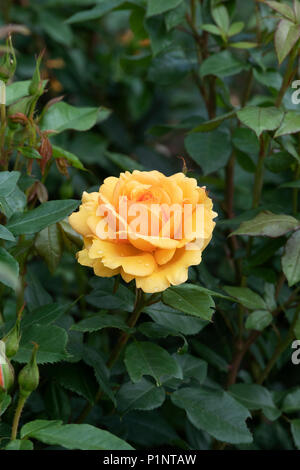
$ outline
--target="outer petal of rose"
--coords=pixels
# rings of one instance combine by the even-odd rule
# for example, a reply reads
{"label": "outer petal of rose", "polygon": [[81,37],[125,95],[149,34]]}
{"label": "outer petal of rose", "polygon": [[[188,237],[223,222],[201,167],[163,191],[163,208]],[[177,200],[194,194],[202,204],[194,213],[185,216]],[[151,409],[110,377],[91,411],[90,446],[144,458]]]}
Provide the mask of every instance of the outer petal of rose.
{"label": "outer petal of rose", "polygon": [[93,261],[89,256],[88,251],[88,249],[84,249],[76,253],[78,263],[84,266],[86,266],[93,267],[94,263],[94,259]]}
{"label": "outer petal of rose", "polygon": [[78,212],[75,212],[70,215],[68,220],[73,229],[79,233],[84,236],[90,235],[91,231],[87,223],[88,217],[95,213],[97,208],[99,194],[95,192],[91,193],[84,192],[82,198],[83,203],[80,207]]}
{"label": "outer petal of rose", "polygon": [[81,206],[80,210],[71,214],[68,219],[70,224],[75,231],[84,236],[90,235],[91,231],[87,224],[87,220],[89,216],[90,218],[90,212],[83,206]]}
{"label": "outer petal of rose", "polygon": [[97,235],[97,228],[99,223],[101,222],[102,218],[98,216],[94,215],[90,215],[87,219],[86,222],[89,228],[91,234],[96,235]]}
{"label": "outer petal of rose", "polygon": [[153,257],[150,253],[143,253],[130,245],[126,245],[104,241],[94,240],[88,255],[92,258],[100,258],[105,266],[111,269],[122,267],[126,273],[136,276],[146,276],[151,274],[157,266]]}
{"label": "outer petal of rose", "polygon": [[127,273],[121,268],[121,271],[120,272],[122,277],[124,281],[128,283],[132,281],[135,277],[134,275],[131,275]]}
{"label": "outer petal of rose", "polygon": [[93,266],[95,275],[103,277],[111,277],[120,273],[120,269],[111,269],[105,266],[104,265],[100,259],[99,259],[95,261]]}
{"label": "outer petal of rose", "polygon": [[113,194],[116,186],[118,182],[118,178],[114,177],[109,177],[105,179],[103,183],[100,187],[99,192],[100,193],[100,197],[103,196],[111,203],[113,202]]}
{"label": "outer petal of rose", "polygon": [[128,233],[128,238],[131,244],[138,249],[144,251],[152,251],[157,248],[166,249],[173,249],[179,246],[179,241],[168,238],[160,237],[155,237],[132,233]]}
{"label": "outer petal of rose", "polygon": [[158,249],[154,252],[154,256],[157,263],[157,264],[162,265],[163,265],[169,262],[173,257],[175,253],[176,249],[175,248],[173,249]]}
{"label": "outer petal of rose", "polygon": [[184,248],[177,250],[171,261],[165,265],[157,268],[157,270],[151,275],[143,278],[139,277],[136,280],[136,286],[140,288],[147,293],[153,293],[163,291],[171,285],[177,285],[186,282],[188,275],[188,267],[194,265],[201,263],[201,250],[187,250]]}

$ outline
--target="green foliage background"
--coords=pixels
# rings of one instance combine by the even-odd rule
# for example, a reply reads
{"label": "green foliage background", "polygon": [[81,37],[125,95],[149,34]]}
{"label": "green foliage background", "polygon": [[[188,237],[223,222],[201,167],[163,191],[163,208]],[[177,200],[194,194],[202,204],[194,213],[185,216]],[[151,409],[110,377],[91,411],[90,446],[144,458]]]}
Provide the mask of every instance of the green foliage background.
{"label": "green foliage background", "polygon": [[[300,169],[299,147],[300,115],[292,82],[297,79],[300,38],[300,2],[187,0],[9,0],[1,4],[0,29],[2,61],[0,67],[1,78],[7,81],[7,106],[1,106],[0,148],[1,152],[0,193],[0,337],[7,341],[7,333],[13,329],[14,339],[22,332],[19,349],[10,355],[16,376],[32,355],[33,342],[38,344],[39,385],[26,401],[17,432],[18,384],[0,394],[0,447],[8,449],[146,449],[168,445],[184,449],[300,449],[300,366],[292,363],[294,340],[300,340],[299,299],[300,264],[299,207]],[[67,216],[78,207],[83,190],[96,191],[105,177],[132,169],[159,170],[168,175],[183,170],[182,156],[189,174],[207,188],[219,215],[212,240],[199,266],[190,268],[188,284],[167,289],[161,296],[140,295],[136,300],[134,284],[92,277],[90,271],[76,263],[75,254],[83,243],[67,224]],[[137,324],[132,316],[138,304],[141,314]],[[5,40],[11,32],[14,46]]]}

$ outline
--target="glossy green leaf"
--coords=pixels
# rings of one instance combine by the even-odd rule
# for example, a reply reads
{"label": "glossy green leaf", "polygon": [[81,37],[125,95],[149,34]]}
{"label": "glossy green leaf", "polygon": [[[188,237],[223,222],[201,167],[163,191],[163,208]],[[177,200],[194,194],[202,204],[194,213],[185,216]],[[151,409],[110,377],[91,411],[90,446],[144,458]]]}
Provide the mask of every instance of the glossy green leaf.
{"label": "glossy green leaf", "polygon": [[46,444],[63,446],[68,449],[91,450],[132,450],[133,448],[123,440],[106,431],[87,424],[70,424],[64,425],[58,421],[36,420],[26,423],[21,430],[21,437],[32,438],[42,442]]}
{"label": "glossy green leaf", "polygon": [[286,19],[282,19],[279,23],[276,30],[274,39],[275,43],[275,47],[279,64],[281,64],[291,51],[294,46],[300,37],[300,25],[293,24],[293,22]]}
{"label": "glossy green leaf", "polygon": [[259,309],[264,309],[266,306],[264,300],[256,293],[250,289],[245,287],[224,286],[223,288],[228,294],[236,299],[236,300],[247,308],[254,310]]}
{"label": "glossy green leaf", "polygon": [[185,410],[189,419],[196,428],[207,432],[220,441],[234,444],[241,443],[252,443],[252,436],[246,425],[246,419],[250,417],[249,411],[229,394],[223,391],[219,391],[195,388],[182,388],[172,394],[171,399],[175,405]]}
{"label": "glossy green leaf", "polygon": [[20,347],[17,353],[14,357],[14,361],[22,363],[28,362],[31,356],[32,350],[32,342],[38,343],[39,347],[37,354],[37,362],[41,364],[48,363],[54,363],[68,358],[68,355],[66,351],[66,347],[68,338],[67,334],[65,330],[55,325],[45,325],[33,324],[30,328],[26,328],[23,333],[20,344]]}
{"label": "glossy green leaf", "polygon": [[23,214],[17,214],[12,217],[6,227],[15,235],[24,234],[30,234],[38,232],[51,225],[63,219],[76,209],[79,205],[79,201],[71,200],[60,200],[54,201],[45,202],[35,209],[34,209]]}
{"label": "glossy green leaf", "polygon": [[71,329],[76,331],[87,332],[92,332],[101,330],[105,328],[115,328],[119,329],[123,331],[132,332],[132,329],[127,326],[122,317],[114,315],[105,311],[92,316],[82,320],[79,322],[73,325]]}
{"label": "glossy green leaf", "polygon": [[291,431],[295,445],[298,450],[300,450],[300,419],[295,419],[291,421]]}
{"label": "glossy green leaf", "polygon": [[249,127],[256,133],[258,137],[265,131],[269,131],[277,129],[280,125],[284,115],[283,111],[273,107],[264,108],[255,106],[249,106],[242,109],[237,112],[238,117],[242,123]]}
{"label": "glossy green leaf", "polygon": [[223,78],[228,76],[235,75],[248,68],[248,67],[245,63],[238,59],[232,54],[226,50],[225,51],[216,53],[204,60],[200,67],[200,74],[203,78],[208,75],[214,75],[220,78]]}
{"label": "glossy green leaf", "polygon": [[67,161],[72,167],[84,170],[84,166],[76,155],[57,146],[53,145],[52,148],[52,154],[55,159],[59,158],[63,158],[67,160]]}
{"label": "glossy green leaf", "polygon": [[283,402],[282,407],[282,411],[285,413],[295,413],[300,411],[300,389],[299,387],[287,394]]}
{"label": "glossy green leaf", "polygon": [[19,267],[18,263],[10,253],[3,248],[0,247],[0,282],[13,289],[16,290],[18,283],[19,271]]}
{"label": "glossy green leaf", "polygon": [[16,240],[12,233],[4,226],[2,225],[0,225],[0,239],[10,241],[14,241]]}
{"label": "glossy green leaf", "polygon": [[96,123],[104,120],[108,118],[110,111],[104,108],[86,107],[75,107],[63,102],[58,102],[51,106],[43,118],[41,124],[41,130],[53,130],[58,133],[68,129],[73,129],[79,131],[85,131],[93,127]]}
{"label": "glossy green leaf", "polygon": [[241,383],[232,385],[229,389],[229,393],[238,401],[250,410],[255,410],[269,408],[273,409],[276,408],[271,393],[264,387],[260,385],[254,384],[246,384]]}
{"label": "glossy green leaf", "polygon": [[147,0],[147,17],[148,17],[160,14],[175,8],[181,3],[184,1],[182,0],[164,0],[163,2],[160,0]]}
{"label": "glossy green leaf", "polygon": [[289,238],[285,248],[285,252],[282,258],[282,265],[283,271],[288,281],[289,286],[293,286],[300,281],[300,230],[298,230]]}
{"label": "glossy green leaf", "polygon": [[45,261],[50,271],[53,275],[60,262],[63,251],[61,233],[57,224],[53,224],[48,226],[37,234],[34,245],[37,252]]}
{"label": "glossy green leaf", "polygon": [[271,324],[273,319],[272,315],[269,311],[265,310],[257,310],[253,312],[247,317],[247,318],[245,326],[247,329],[251,329],[261,331]]}
{"label": "glossy green leaf", "polygon": [[182,284],[184,285],[171,287],[163,292],[163,299],[164,303],[185,313],[191,315],[198,317],[204,320],[210,321],[213,314],[214,302],[212,298],[201,290],[197,285],[187,284]]}
{"label": "glossy green leaf", "polygon": [[144,375],[150,375],[155,379],[157,384],[160,384],[164,376],[172,376],[178,378],[182,378],[182,373],[174,358],[163,348],[153,343],[147,342],[139,342],[135,341],[126,348],[125,355],[125,364],[131,379],[134,383],[138,382]]}
{"label": "glossy green leaf", "polygon": [[283,135],[298,133],[300,130],[300,114],[296,111],[290,111],[286,112],[280,126],[277,130],[275,136],[275,137],[279,137]]}
{"label": "glossy green leaf", "polygon": [[232,150],[229,135],[222,131],[217,130],[207,133],[197,132],[189,134],[185,139],[185,146],[187,151],[190,156],[202,169],[205,175],[212,173],[226,166],[228,160]]}
{"label": "glossy green leaf", "polygon": [[166,305],[161,302],[158,302],[149,307],[145,307],[144,312],[148,314],[156,323],[165,327],[170,328],[184,335],[193,335],[198,333],[209,323],[199,318],[190,316],[185,314]]}
{"label": "glossy green leaf", "polygon": [[128,382],[123,385],[118,392],[116,398],[118,405],[118,410],[123,414],[135,409],[136,410],[152,410],[161,406],[165,399],[165,393],[164,389],[147,380],[143,378],[139,382],[135,383]]}
{"label": "glossy green leaf", "polygon": [[300,226],[300,221],[293,217],[288,215],[280,214],[274,214],[268,211],[260,213],[253,219],[243,222],[238,229],[233,232],[232,235],[266,236],[268,237],[275,238],[282,236],[291,231],[298,229]]}

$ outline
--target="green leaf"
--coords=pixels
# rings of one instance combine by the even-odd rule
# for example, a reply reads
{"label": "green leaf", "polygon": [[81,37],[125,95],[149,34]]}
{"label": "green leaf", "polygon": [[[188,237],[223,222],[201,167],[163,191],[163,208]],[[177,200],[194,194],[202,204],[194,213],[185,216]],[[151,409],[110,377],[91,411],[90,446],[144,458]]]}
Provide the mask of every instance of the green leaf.
{"label": "green leaf", "polygon": [[210,321],[212,317],[213,313],[213,309],[215,305],[213,299],[208,295],[199,289],[197,285],[189,284],[184,284],[180,286],[175,286],[171,287],[163,292],[163,302],[170,306],[174,308],[182,311],[187,314],[199,317],[204,320]]}
{"label": "green leaf", "polygon": [[290,134],[298,133],[300,130],[300,113],[296,111],[289,111],[285,113],[285,114],[281,124],[279,128],[278,128],[274,137],[279,137],[283,135]]}
{"label": "green leaf", "polygon": [[238,49],[251,49],[257,47],[258,45],[259,44],[255,43],[244,41],[239,41],[241,42],[237,42],[229,43],[228,46],[231,47]]}
{"label": "green leaf", "polygon": [[147,17],[149,17],[163,13],[164,13],[175,8],[183,2],[183,0],[164,0],[163,2],[160,0],[147,0]]}
{"label": "green leaf", "polygon": [[254,410],[271,411],[277,414],[276,420],[280,415],[280,411],[276,407],[273,400],[271,393],[264,387],[260,385],[254,384],[234,384],[229,388],[229,392],[232,396],[249,410]]}
{"label": "green leaf", "polygon": [[25,234],[30,234],[38,232],[51,225],[63,219],[76,209],[79,205],[79,201],[71,200],[62,200],[45,202],[35,209],[34,209],[23,214],[16,214],[8,221],[7,227],[14,235]]}
{"label": "green leaf", "polygon": [[106,157],[119,168],[122,170],[127,171],[139,170],[141,171],[144,169],[143,166],[136,161],[129,157],[125,155],[119,153],[111,152],[106,151],[105,154]]}
{"label": "green leaf", "polygon": [[251,416],[248,410],[238,402],[229,394],[223,391],[208,390],[199,388],[182,388],[172,394],[171,399],[175,405],[185,410],[189,419],[196,428],[207,432],[220,441],[234,444],[243,443],[252,443],[252,437],[245,423],[246,419]]}
{"label": "green leaf", "polygon": [[293,10],[290,6],[285,3],[280,3],[276,1],[265,1],[265,2],[269,7],[273,9],[281,15],[288,19],[292,21],[295,21],[296,19],[295,14]]}
{"label": "green leaf", "polygon": [[265,211],[260,213],[253,219],[243,222],[238,229],[234,231],[231,235],[265,236],[275,238],[282,236],[291,231],[298,229],[300,226],[300,221],[291,216],[287,215],[279,214],[274,214],[268,211]]}
{"label": "green leaf", "polygon": [[83,165],[80,161],[78,157],[72,153],[63,149],[60,147],[53,145],[52,148],[52,154],[55,159],[60,158],[62,158],[66,159],[69,164],[73,167],[78,169],[83,170],[85,169]]}
{"label": "green leaf", "polygon": [[231,24],[228,31],[228,37],[231,37],[240,33],[243,29],[245,25],[244,22],[235,22]]}
{"label": "green leaf", "polygon": [[18,147],[17,150],[19,152],[25,157],[29,159],[36,159],[40,160],[42,157],[41,155],[35,148],[27,146],[28,147]]}
{"label": "green leaf", "polygon": [[244,153],[252,155],[257,155],[259,151],[259,143],[258,139],[256,135],[253,131],[248,128],[238,128],[234,130],[232,140],[235,148],[239,150]]}
{"label": "green leaf", "polygon": [[283,111],[280,110],[274,107],[263,108],[255,106],[248,106],[237,112],[238,117],[242,123],[251,128],[257,135],[259,137],[263,131],[269,130],[268,131],[277,129],[280,125],[284,115]]}
{"label": "green leaf", "polygon": [[202,24],[201,27],[201,29],[215,35],[222,36],[222,31],[216,25],[212,24]]}
{"label": "green leaf", "polygon": [[110,111],[105,108],[85,107],[75,107],[63,102],[59,102],[51,106],[41,121],[41,130],[54,130],[58,133],[68,129],[73,129],[79,131],[85,131],[94,126],[96,122],[100,122],[108,118]]}
{"label": "green leaf", "polygon": [[1,198],[5,198],[9,196],[15,189],[20,176],[20,173],[17,171],[2,171],[0,174],[0,196]]}
{"label": "green leaf", "polygon": [[9,241],[16,241],[16,240],[12,233],[4,226],[0,224],[0,239],[6,240]]}
{"label": "green leaf", "polygon": [[218,116],[215,118],[208,121],[202,123],[193,129],[192,129],[191,133],[198,132],[208,132],[220,126],[221,123],[225,120],[235,116],[236,112],[235,110],[222,115]]}
{"label": "green leaf", "polygon": [[227,32],[229,28],[230,21],[227,9],[224,4],[216,4],[212,6],[211,11],[212,16],[215,22],[224,33],[228,33]]}
{"label": "green leaf", "polygon": [[11,441],[6,445],[5,450],[10,450],[8,451],[17,450],[22,450],[20,451],[29,450],[33,450],[33,444],[31,441],[27,440],[22,440],[16,439]]}
{"label": "green leaf", "polygon": [[278,152],[267,156],[269,157],[265,159],[264,163],[267,169],[272,172],[277,173],[288,170],[295,161],[294,159],[289,153],[285,152]]}
{"label": "green leaf", "polygon": [[177,354],[176,359],[180,366],[183,372],[184,379],[194,378],[201,384],[204,382],[207,376],[207,363],[203,360],[189,354]]}
{"label": "green leaf", "polygon": [[32,342],[38,343],[39,347],[37,354],[37,362],[41,364],[48,363],[52,363],[67,359],[66,347],[68,338],[66,331],[58,326],[52,325],[43,325],[35,324],[28,328],[25,329],[21,338],[20,347],[17,354],[14,357],[14,361],[22,363],[27,363],[30,359],[32,351]]}
{"label": "green leaf", "polygon": [[158,387],[153,383],[143,378],[140,381],[134,384],[130,382],[123,385],[118,392],[116,399],[118,404],[117,409],[123,414],[135,409],[138,410],[152,410],[161,406],[165,399],[165,392],[162,387]]}
{"label": "green leaf", "polygon": [[128,288],[121,284],[119,286],[117,292],[113,293],[113,281],[109,279],[100,279],[99,285],[95,282],[96,289],[92,291],[92,293],[86,296],[86,300],[92,305],[99,308],[100,305],[102,309],[108,309],[110,310],[119,309],[131,312],[133,309],[135,297],[134,295]]}
{"label": "green leaf", "polygon": [[170,376],[178,378],[182,378],[182,373],[175,359],[163,348],[153,343],[147,342],[137,342],[135,341],[126,348],[125,355],[125,364],[131,379],[134,383],[138,382],[145,375],[149,375],[153,377],[158,385],[161,383],[162,376]]}
{"label": "green leaf", "polygon": [[185,147],[191,158],[202,168],[204,175],[212,173],[226,166],[227,162],[232,150],[229,135],[222,131],[217,130],[209,133],[201,133],[203,132],[189,134],[185,139]]}
{"label": "green leaf", "polygon": [[224,286],[223,288],[228,294],[236,299],[240,303],[247,308],[254,310],[259,309],[265,309],[266,307],[264,300],[258,294],[254,292],[250,289],[246,287],[240,287]]}
{"label": "green leaf", "polygon": [[292,22],[283,18],[279,23],[276,30],[274,39],[277,56],[279,64],[281,64],[291,51],[294,46],[300,37],[300,25],[296,25]]}
{"label": "green leaf", "polygon": [[67,19],[66,24],[72,24],[86,21],[95,20],[102,17],[105,14],[124,3],[124,0],[102,0],[100,4],[91,9],[87,10],[80,11],[74,14],[69,18]]}
{"label": "green leaf", "polygon": [[211,56],[204,60],[200,67],[200,74],[202,78],[208,75],[214,75],[220,78],[222,78],[240,73],[241,71],[249,69],[245,63],[238,59],[231,53],[227,50],[221,52],[213,54]]}
{"label": "green leaf", "polygon": [[178,332],[184,335],[194,335],[200,332],[208,323],[207,321],[203,321],[202,319],[190,316],[169,307],[161,302],[159,302],[144,309],[144,312],[148,314],[156,323],[165,327],[173,329]]}
{"label": "green leaf", "polygon": [[45,261],[50,271],[53,275],[60,262],[63,251],[63,247],[62,242],[61,233],[57,224],[54,224],[47,227],[38,233],[36,237],[34,246],[37,252]]}
{"label": "green leaf", "polygon": [[64,425],[58,421],[36,420],[25,424],[21,430],[21,437],[31,438],[36,439],[46,444],[53,445],[58,445],[68,449],[85,450],[134,450],[131,446],[121,439],[107,431],[95,427],[87,424],[68,424]]}
{"label": "green leaf", "polygon": [[300,450],[300,419],[295,419],[291,421],[291,431],[295,445],[298,450]]}
{"label": "green leaf", "polygon": [[247,317],[247,318],[245,326],[247,329],[251,329],[259,331],[261,331],[271,324],[273,319],[273,318],[272,314],[268,311],[264,310],[257,310],[253,312]]}
{"label": "green leaf", "polygon": [[128,332],[132,332],[133,330],[127,326],[122,317],[110,314],[106,311],[107,312],[100,312],[97,314],[82,320],[71,327],[72,330],[84,332],[92,332],[101,330],[105,328],[116,328]]}
{"label": "green leaf", "polygon": [[288,281],[290,287],[294,285],[300,281],[300,230],[298,230],[289,238],[285,247],[285,251],[282,260],[282,265],[283,271]]}
{"label": "green leaf", "polygon": [[295,413],[300,411],[300,389],[299,387],[287,394],[283,402],[282,409],[283,413]]}
{"label": "green leaf", "polygon": [[49,325],[54,322],[64,314],[70,307],[70,305],[66,305],[57,303],[50,303],[52,304],[45,305],[41,307],[36,308],[29,313],[25,313],[22,318],[22,328],[24,329],[33,326],[34,324],[45,325]]}
{"label": "green leaf", "polygon": [[0,247],[0,282],[13,289],[16,290],[17,286],[18,286],[19,268],[18,262],[13,258],[10,253],[3,248]]}

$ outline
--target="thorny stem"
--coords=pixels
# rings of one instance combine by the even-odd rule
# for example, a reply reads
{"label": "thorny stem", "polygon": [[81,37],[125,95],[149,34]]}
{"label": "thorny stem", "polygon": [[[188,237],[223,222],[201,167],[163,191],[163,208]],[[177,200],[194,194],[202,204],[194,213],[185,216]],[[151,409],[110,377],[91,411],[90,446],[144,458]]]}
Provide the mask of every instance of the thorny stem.
{"label": "thorny stem", "polygon": [[[111,369],[119,357],[127,343],[130,337],[130,332],[123,332],[120,336],[107,362],[107,368]],[[136,295],[135,304],[131,315],[127,323],[129,328],[133,328],[136,324],[145,305],[143,293],[141,289],[136,289]],[[94,405],[88,402],[79,417],[77,418],[76,422],[80,423],[84,422],[87,416],[88,416]],[[95,399],[95,403],[99,402],[103,392],[101,388],[99,388],[96,395]]]}

